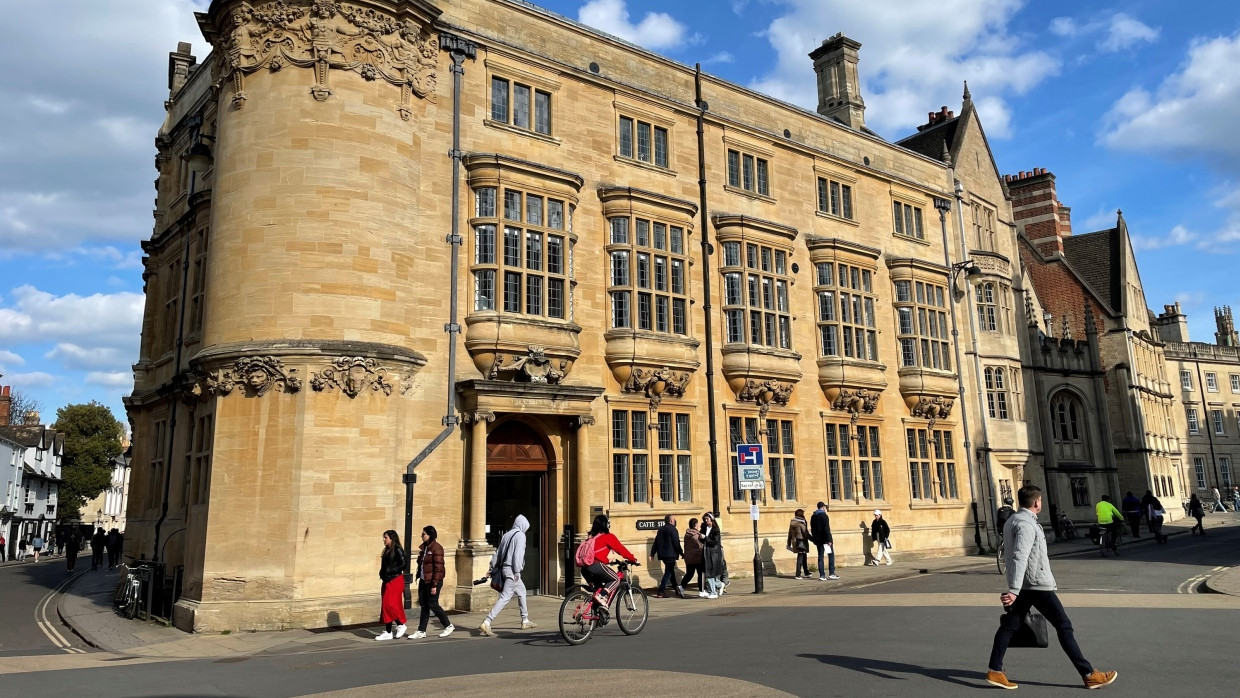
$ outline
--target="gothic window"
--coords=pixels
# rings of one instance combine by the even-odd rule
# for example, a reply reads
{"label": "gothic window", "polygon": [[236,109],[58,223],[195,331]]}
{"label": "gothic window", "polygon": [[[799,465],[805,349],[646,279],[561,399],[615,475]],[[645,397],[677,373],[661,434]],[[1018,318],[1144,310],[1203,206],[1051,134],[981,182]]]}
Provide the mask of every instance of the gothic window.
{"label": "gothic window", "polygon": [[1005,369],[1001,367],[987,367],[984,371],[984,378],[988,410],[989,416],[993,419],[1006,420],[1010,418],[1008,406],[1009,402],[1008,382]]}
{"label": "gothic window", "polygon": [[1060,461],[1088,461],[1088,454],[1086,432],[1087,427],[1084,407],[1080,400],[1069,392],[1060,392],[1051,400],[1051,413],[1053,441],[1057,456]]}

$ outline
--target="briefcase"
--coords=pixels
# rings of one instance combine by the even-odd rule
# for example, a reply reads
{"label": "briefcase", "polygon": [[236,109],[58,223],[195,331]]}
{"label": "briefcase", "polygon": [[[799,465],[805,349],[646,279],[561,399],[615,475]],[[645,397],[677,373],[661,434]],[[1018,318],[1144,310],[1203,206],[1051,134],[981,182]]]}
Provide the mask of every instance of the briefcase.
{"label": "briefcase", "polygon": [[1010,648],[1047,648],[1049,643],[1046,622],[1045,618],[1037,613],[1030,611],[1022,620],[1021,625],[1014,634],[1009,644]]}

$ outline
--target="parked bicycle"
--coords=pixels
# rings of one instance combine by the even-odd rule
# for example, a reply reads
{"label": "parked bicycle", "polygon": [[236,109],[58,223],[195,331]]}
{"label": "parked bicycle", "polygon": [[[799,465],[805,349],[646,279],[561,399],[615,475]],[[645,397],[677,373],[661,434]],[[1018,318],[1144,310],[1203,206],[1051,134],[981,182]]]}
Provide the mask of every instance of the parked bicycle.
{"label": "parked bicycle", "polygon": [[118,584],[114,593],[114,602],[122,614],[127,618],[132,619],[136,617],[142,605],[146,587],[150,580],[150,567],[138,563],[128,562],[123,564],[125,575]]}
{"label": "parked bicycle", "polygon": [[1005,561],[1004,563],[1005,543],[1001,539],[996,551],[996,564],[1000,575],[1004,575],[1006,571]]}
{"label": "parked bicycle", "polygon": [[571,645],[581,645],[588,640],[595,629],[606,625],[610,620],[612,611],[608,609],[613,605],[617,624],[625,635],[635,635],[643,629],[648,619],[649,603],[644,591],[634,580],[629,570],[630,563],[623,561],[612,561],[608,565],[616,565],[619,576],[618,587],[610,599],[602,598],[602,590],[593,590],[586,586],[576,586],[566,596],[561,606],[559,618],[560,635]]}
{"label": "parked bicycle", "polygon": [[1069,540],[1077,538],[1077,533],[1074,524],[1064,511],[1060,511],[1057,516],[1055,526],[1059,536],[1062,539]]}

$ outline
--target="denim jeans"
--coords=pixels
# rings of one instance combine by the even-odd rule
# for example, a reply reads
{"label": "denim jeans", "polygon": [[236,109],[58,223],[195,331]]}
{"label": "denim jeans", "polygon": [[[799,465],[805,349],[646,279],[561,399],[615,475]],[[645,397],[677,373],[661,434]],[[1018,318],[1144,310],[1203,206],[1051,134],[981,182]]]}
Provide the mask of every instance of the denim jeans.
{"label": "denim jeans", "polygon": [[658,590],[658,594],[664,594],[669,584],[675,592],[677,588],[676,569],[676,559],[669,560],[661,560],[664,567],[664,573],[659,583]]}
{"label": "denim jeans", "polygon": [[1056,630],[1061,647],[1082,677],[1093,672],[1093,667],[1083,655],[1075,640],[1072,624],[1054,591],[1022,590],[1006,614],[1002,616],[999,628],[995,635],[988,669],[1002,673],[1004,656],[1013,635],[1019,628],[1022,620],[1032,607],[1037,609]]}
{"label": "denim jeans", "polygon": [[[820,577],[836,574],[835,563],[835,555],[833,551],[827,555],[825,552],[825,545],[821,544],[816,544],[818,555],[818,569]],[[824,555],[827,559],[829,565],[825,568],[829,570],[824,574]]]}

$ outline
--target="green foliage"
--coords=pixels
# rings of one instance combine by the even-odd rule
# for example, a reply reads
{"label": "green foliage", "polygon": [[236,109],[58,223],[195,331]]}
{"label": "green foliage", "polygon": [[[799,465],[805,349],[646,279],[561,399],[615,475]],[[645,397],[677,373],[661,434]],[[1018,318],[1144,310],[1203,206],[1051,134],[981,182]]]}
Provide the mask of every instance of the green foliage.
{"label": "green foliage", "polygon": [[59,518],[64,521],[81,519],[80,509],[85,502],[96,497],[110,485],[112,472],[109,461],[122,453],[121,439],[124,427],[112,414],[109,408],[97,402],[86,404],[68,405],[57,410],[57,420],[53,426],[64,438],[64,451],[62,467],[63,482],[59,491]]}

